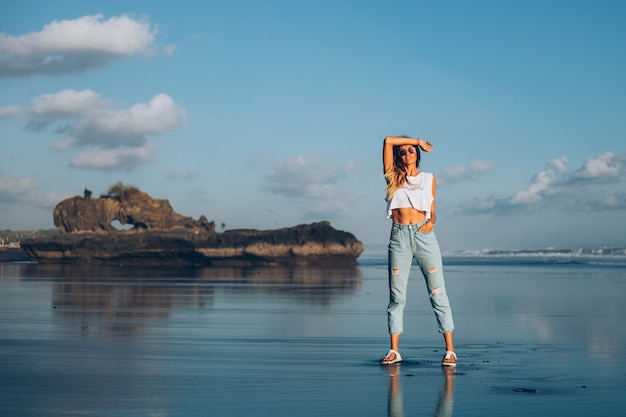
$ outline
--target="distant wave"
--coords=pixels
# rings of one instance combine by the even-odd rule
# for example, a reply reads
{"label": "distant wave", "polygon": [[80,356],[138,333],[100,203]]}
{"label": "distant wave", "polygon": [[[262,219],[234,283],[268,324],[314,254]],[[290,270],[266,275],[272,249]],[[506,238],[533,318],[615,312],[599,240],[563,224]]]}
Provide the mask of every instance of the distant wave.
{"label": "distant wave", "polygon": [[[626,247],[616,246],[615,247],[575,248],[555,248],[551,247],[535,249],[490,249],[454,251],[443,251],[444,264],[505,264],[509,265],[518,264],[581,264],[601,266],[626,266]],[[386,253],[381,253],[377,250],[360,258],[360,263],[373,265],[386,262]]]}
{"label": "distant wave", "polygon": [[487,261],[505,263],[514,263],[561,264],[565,263],[572,264],[581,264],[615,266],[626,266],[626,247],[574,248],[558,248],[548,247],[550,248],[505,250],[506,249],[484,249],[476,251],[458,251],[445,253],[443,257],[453,262],[463,259],[472,259],[476,260],[481,259]]}
{"label": "distant wave", "polygon": [[626,247],[603,247],[601,248],[552,248],[530,249],[507,250],[503,249],[483,249],[476,251],[458,251],[446,253],[445,256],[516,256],[535,257],[539,256],[560,257],[621,257],[626,258]]}

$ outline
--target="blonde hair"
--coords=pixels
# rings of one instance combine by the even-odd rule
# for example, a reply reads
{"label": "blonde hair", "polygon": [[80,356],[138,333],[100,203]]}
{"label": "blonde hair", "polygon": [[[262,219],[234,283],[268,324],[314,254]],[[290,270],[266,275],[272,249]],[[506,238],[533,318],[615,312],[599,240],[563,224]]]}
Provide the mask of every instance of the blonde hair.
{"label": "blonde hair", "polygon": [[[399,147],[394,146],[393,151],[394,155],[393,164],[384,174],[384,178],[387,184],[386,189],[386,200],[390,200],[396,191],[404,186],[407,181],[407,175],[406,168],[401,158],[398,154]],[[419,166],[421,157],[419,147],[415,146],[417,155],[416,165],[419,170]]]}

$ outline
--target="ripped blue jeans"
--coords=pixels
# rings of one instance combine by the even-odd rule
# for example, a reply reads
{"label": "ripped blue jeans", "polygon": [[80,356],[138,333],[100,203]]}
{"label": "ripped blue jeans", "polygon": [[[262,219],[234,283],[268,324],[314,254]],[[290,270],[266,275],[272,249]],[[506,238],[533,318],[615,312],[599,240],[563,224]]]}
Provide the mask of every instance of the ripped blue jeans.
{"label": "ripped blue jeans", "polygon": [[388,264],[390,299],[388,307],[388,326],[390,334],[401,334],[403,330],[403,315],[406,302],[407,289],[411,267],[414,258],[424,277],[432,306],[437,320],[440,334],[454,331],[454,324],[450,305],[445,286],[442,261],[439,245],[434,232],[426,233],[416,231],[425,221],[419,224],[408,225],[393,223],[388,248]]}

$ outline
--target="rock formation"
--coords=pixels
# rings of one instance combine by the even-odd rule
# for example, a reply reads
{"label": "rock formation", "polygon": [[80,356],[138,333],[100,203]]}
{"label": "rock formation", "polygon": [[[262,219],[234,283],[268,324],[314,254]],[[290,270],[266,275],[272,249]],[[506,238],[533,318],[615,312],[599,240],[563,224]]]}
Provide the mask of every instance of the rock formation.
{"label": "rock formation", "polygon": [[[21,247],[31,258],[40,262],[103,263],[126,265],[266,265],[293,264],[355,264],[364,246],[352,234],[334,229],[328,221],[274,230],[231,230],[221,233],[215,232],[215,223],[202,216],[198,220],[175,213],[167,200],[157,200],[138,190],[118,195],[106,195],[94,200],[86,189],[85,196],[66,199],[57,205],[53,214],[55,226],[66,232],[52,237],[28,239],[22,242]],[[130,230],[118,230],[111,223],[116,220],[123,225],[133,225]]]}
{"label": "rock formation", "polygon": [[67,233],[90,231],[103,231],[107,232],[116,230],[111,221],[117,220],[122,225],[133,225],[134,229],[153,230],[188,229],[203,229],[214,231],[214,222],[208,222],[204,215],[197,220],[178,214],[172,208],[168,200],[160,199],[154,199],[144,192],[137,191],[122,195],[104,196],[93,200],[87,192],[84,197],[75,197],[64,200],[55,207],[53,217],[55,226]]}

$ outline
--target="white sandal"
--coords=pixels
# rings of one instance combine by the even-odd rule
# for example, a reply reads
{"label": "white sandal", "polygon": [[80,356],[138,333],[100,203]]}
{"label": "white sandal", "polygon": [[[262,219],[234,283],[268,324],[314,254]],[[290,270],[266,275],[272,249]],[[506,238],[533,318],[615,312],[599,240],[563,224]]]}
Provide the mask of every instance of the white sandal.
{"label": "white sandal", "polygon": [[[442,361],[441,365],[444,366],[456,366],[457,364],[457,355],[452,351],[446,351],[446,353],[443,358]],[[454,361],[451,361],[452,357],[454,357]]]}
{"label": "white sandal", "polygon": [[[396,363],[402,362],[402,358],[399,352],[396,351],[392,349],[389,349],[389,350],[385,356],[385,357],[381,359],[381,364],[384,365],[390,365]],[[387,359],[391,354],[395,354],[395,357],[392,359]]]}

